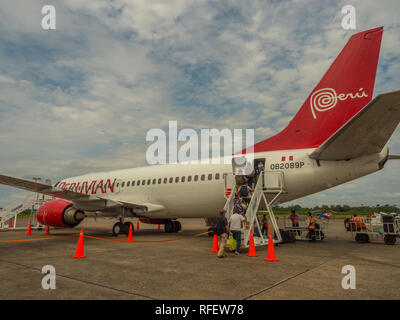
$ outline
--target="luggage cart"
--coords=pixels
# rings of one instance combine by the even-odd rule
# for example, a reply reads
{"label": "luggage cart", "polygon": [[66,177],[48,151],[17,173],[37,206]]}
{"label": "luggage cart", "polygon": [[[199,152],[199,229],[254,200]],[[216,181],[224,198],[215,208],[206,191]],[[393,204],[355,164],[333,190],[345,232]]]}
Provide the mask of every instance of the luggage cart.
{"label": "luggage cart", "polygon": [[[301,241],[308,241],[310,240],[308,227],[309,223],[307,217],[300,217],[298,226],[293,226],[291,218],[284,218],[283,222],[284,226],[284,232],[288,233],[290,239],[293,239]],[[317,241],[321,241],[325,239],[327,230],[328,222],[330,220],[324,219],[316,219],[316,223],[315,234]]]}
{"label": "luggage cart", "polygon": [[400,237],[400,221],[392,216],[390,215],[382,215],[378,218],[372,218],[374,219],[368,218],[360,217],[358,222],[348,218],[344,222],[346,231],[349,232],[354,240],[359,243],[366,243],[372,241],[383,241],[387,245],[394,245],[398,237]]}

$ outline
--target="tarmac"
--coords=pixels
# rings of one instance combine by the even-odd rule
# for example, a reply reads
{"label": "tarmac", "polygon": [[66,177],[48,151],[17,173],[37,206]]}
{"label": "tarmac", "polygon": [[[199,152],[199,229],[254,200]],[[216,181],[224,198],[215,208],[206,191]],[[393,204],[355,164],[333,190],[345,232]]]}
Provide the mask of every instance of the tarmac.
{"label": "tarmac", "polygon": [[[134,242],[127,242],[127,237],[113,237],[110,232],[115,220],[97,219],[88,219],[74,229],[51,229],[51,235],[44,235],[44,231],[32,230],[32,236],[26,236],[24,231],[0,231],[0,299],[132,299],[136,300],[161,299],[177,300],[198,299],[202,300],[281,299],[377,299],[389,300],[400,298],[400,238],[393,247],[379,242],[358,244],[345,232],[342,220],[330,220],[327,232],[327,237],[324,241],[313,243],[301,241],[275,246],[275,253],[280,262],[266,262],[267,246],[256,247],[258,257],[246,257],[247,249],[243,249],[239,257],[229,252],[227,258],[219,259],[211,252],[212,238],[201,234],[208,230],[202,219],[182,219],[182,233],[167,234],[157,229],[157,225],[140,224],[140,230],[134,231]],[[54,265],[56,273],[56,290],[46,290],[42,288],[42,268],[46,265]],[[355,266],[356,274],[356,289],[342,289],[342,279],[347,275],[340,273],[345,265]],[[78,241],[79,232],[82,227],[85,233],[85,259],[73,259]],[[22,218],[18,225],[27,224]],[[137,220],[132,218],[135,228]]]}

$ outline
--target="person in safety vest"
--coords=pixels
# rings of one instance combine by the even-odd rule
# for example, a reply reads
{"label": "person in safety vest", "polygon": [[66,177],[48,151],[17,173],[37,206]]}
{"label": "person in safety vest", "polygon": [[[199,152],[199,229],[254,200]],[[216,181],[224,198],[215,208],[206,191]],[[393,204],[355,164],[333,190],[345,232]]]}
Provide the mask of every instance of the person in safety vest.
{"label": "person in safety vest", "polygon": [[358,222],[360,221],[359,217],[355,214],[354,213],[353,221]]}
{"label": "person in safety vest", "polygon": [[315,218],[313,217],[311,212],[308,212],[308,216],[309,224],[308,228],[309,230],[309,237],[311,242],[315,242],[316,240],[315,230],[316,226]]}

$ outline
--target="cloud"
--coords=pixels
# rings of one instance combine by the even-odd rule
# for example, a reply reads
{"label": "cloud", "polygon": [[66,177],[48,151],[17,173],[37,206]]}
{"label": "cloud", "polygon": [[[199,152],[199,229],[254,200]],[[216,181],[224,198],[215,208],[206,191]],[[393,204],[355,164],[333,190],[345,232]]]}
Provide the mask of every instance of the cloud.
{"label": "cloud", "polygon": [[[311,1],[174,1],[114,0],[83,1],[79,0],[53,1],[57,12],[57,31],[45,31],[40,28],[41,7],[49,3],[41,0],[24,1],[17,0],[0,3],[0,147],[1,172],[22,177],[41,175],[55,180],[84,173],[146,165],[146,132],[153,128],[167,129],[169,120],[178,120],[178,128],[231,128],[256,128],[256,138],[261,140],[278,132],[287,125],[353,32],[341,29],[341,8],[347,1],[334,3]],[[375,93],[397,89],[400,82],[399,33],[400,28],[397,13],[400,7],[397,1],[357,1],[353,3],[357,11],[357,31],[385,24],[381,58],[377,75]],[[368,195],[374,203],[380,201],[374,187],[384,192],[393,192],[398,187],[396,176],[400,167],[389,163],[384,171],[351,183],[352,187],[336,188],[318,195],[305,198],[306,202],[324,201],[327,195],[333,201],[359,202]],[[0,187],[0,204],[9,202],[17,192],[7,187]],[[400,153],[400,139],[398,129],[389,144],[392,153]]]}

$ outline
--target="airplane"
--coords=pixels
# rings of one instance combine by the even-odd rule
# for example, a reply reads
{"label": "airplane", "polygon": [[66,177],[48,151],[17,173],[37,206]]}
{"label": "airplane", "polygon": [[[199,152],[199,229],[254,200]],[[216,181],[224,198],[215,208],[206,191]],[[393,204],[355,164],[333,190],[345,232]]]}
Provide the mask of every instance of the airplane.
{"label": "airplane", "polygon": [[[387,160],[400,157],[389,155],[387,143],[400,121],[400,90],[379,94],[372,100],[383,31],[383,26],[357,33],[352,36],[286,128],[279,133],[238,153],[246,155],[253,151],[254,164],[263,161],[266,171],[283,172],[287,191],[280,199],[280,204],[322,191],[383,169]],[[53,186],[0,174],[0,184],[11,186],[57,198],[44,203],[37,211],[37,220],[44,225],[69,228],[75,227],[86,217],[104,216],[119,219],[112,228],[113,234],[127,233],[130,222],[124,222],[124,218],[137,217],[144,223],[163,224],[166,233],[177,232],[182,229],[178,218],[214,218],[226,201],[227,177],[232,174],[232,163],[225,164],[221,157],[220,164],[169,164],[87,174],[62,180]]]}

